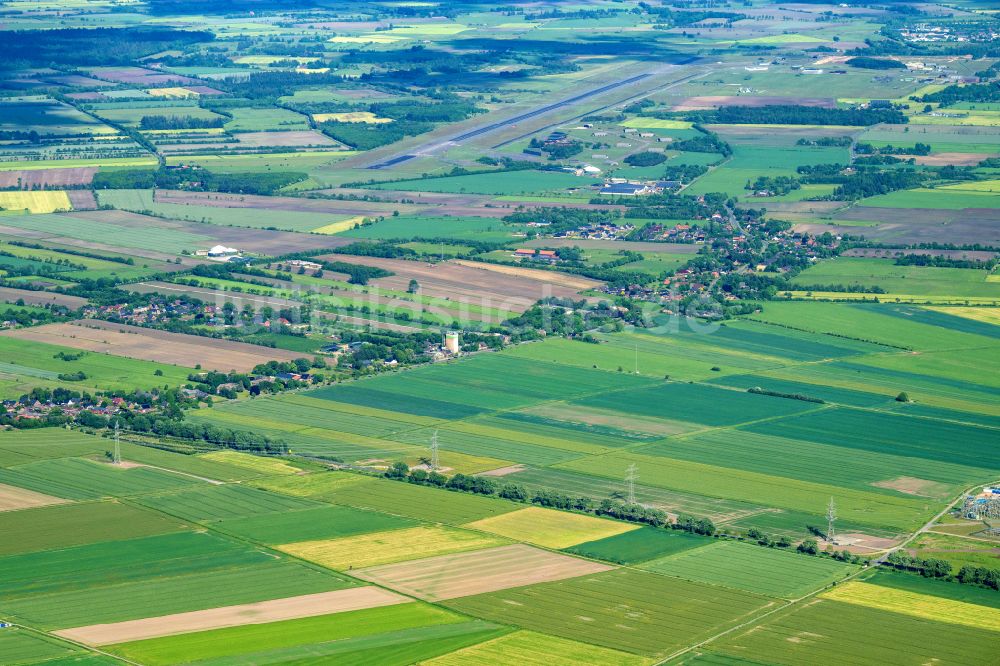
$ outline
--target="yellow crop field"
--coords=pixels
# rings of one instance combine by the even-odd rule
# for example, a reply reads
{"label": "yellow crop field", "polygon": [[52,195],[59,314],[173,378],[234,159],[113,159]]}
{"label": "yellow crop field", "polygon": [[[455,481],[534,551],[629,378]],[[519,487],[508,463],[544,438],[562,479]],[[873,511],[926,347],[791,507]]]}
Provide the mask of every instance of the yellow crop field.
{"label": "yellow crop field", "polygon": [[990,180],[974,181],[942,186],[938,189],[984,192],[1000,192],[1000,179],[992,179]]}
{"label": "yellow crop field", "polygon": [[[934,310],[942,313],[991,324],[1000,325],[1000,309],[989,307],[933,307],[928,309]],[[991,275],[986,279],[991,282],[990,278],[999,277]]]}
{"label": "yellow crop field", "polygon": [[304,475],[273,477],[253,481],[252,486],[294,496],[326,499],[331,498],[337,492],[353,486],[375,482],[374,478],[341,472],[326,472]]}
{"label": "yellow crop field", "polygon": [[299,472],[298,468],[292,466],[281,460],[262,457],[235,451],[226,450],[202,454],[202,458],[260,472],[264,474],[295,474]]}
{"label": "yellow crop field", "polygon": [[922,594],[861,582],[851,582],[821,594],[824,598],[931,620],[937,622],[955,624],[1000,632],[1000,609],[945,598]]}
{"label": "yellow crop field", "polygon": [[199,93],[180,87],[169,87],[165,88],[159,88],[149,89],[145,92],[153,96],[159,97],[180,99],[183,98],[196,98],[200,96]]}
{"label": "yellow crop field", "polygon": [[371,112],[362,112],[357,112],[323,113],[313,115],[313,120],[318,123],[333,121],[355,123],[380,124],[390,123],[394,120],[390,118],[382,118],[377,116]]}
{"label": "yellow crop field", "polygon": [[343,570],[373,566],[446,554],[480,549],[509,543],[504,539],[491,537],[465,530],[441,526],[421,526],[412,528],[379,532],[335,539],[301,542],[277,546],[278,550],[333,569]]}
{"label": "yellow crop field", "polygon": [[[494,470],[513,465],[512,461],[480,456],[475,456],[449,450],[440,451],[440,463],[442,467],[446,468],[449,475],[457,473],[470,474],[476,474],[490,470]],[[418,449],[417,451],[406,454],[402,461],[413,467],[421,465],[426,455],[426,449]]]}
{"label": "yellow crop field", "polygon": [[0,208],[12,211],[26,210],[31,213],[51,213],[58,210],[72,210],[72,205],[65,191],[9,191],[0,193]]}
{"label": "yellow crop field", "polygon": [[916,115],[910,116],[909,124],[919,125],[975,126],[994,127],[1000,126],[1000,113],[996,113],[985,111],[979,111],[965,115],[949,115],[942,116],[926,115]]}
{"label": "yellow crop field", "polygon": [[637,529],[638,526],[583,515],[552,510],[539,507],[530,507],[524,509],[484,519],[467,524],[466,527],[496,534],[513,539],[552,548],[565,548],[585,542],[601,539]]}
{"label": "yellow crop field", "polygon": [[429,666],[460,666],[471,663],[480,666],[505,666],[509,664],[517,664],[525,666],[576,666],[580,664],[603,664],[609,666],[642,666],[655,660],[610,649],[528,631],[518,631],[511,634],[424,662]]}
{"label": "yellow crop field", "polygon": [[356,216],[340,221],[329,224],[313,229],[311,233],[328,234],[334,234],[353,229],[357,225],[363,223],[365,216]]}
{"label": "yellow crop field", "polygon": [[684,121],[642,117],[630,118],[620,125],[627,128],[646,129],[690,129],[694,123]]}
{"label": "yellow crop field", "polygon": [[436,35],[447,36],[456,34],[468,30],[468,26],[455,23],[429,23],[410,26],[404,26],[391,29],[387,32],[391,35],[409,35],[432,36]]}

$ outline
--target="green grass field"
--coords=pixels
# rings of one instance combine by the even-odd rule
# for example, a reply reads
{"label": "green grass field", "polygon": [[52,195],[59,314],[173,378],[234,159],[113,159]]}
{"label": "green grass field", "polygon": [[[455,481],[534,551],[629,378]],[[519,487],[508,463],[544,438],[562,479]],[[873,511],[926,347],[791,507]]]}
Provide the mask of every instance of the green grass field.
{"label": "green grass field", "polygon": [[0,556],[49,550],[105,541],[109,541],[176,532],[183,530],[187,527],[181,520],[167,518],[152,512],[113,502],[73,504],[0,513],[0,533],[18,535],[17,540],[7,539],[0,542]]}
{"label": "green grass field", "polygon": [[258,542],[272,544],[335,538],[412,526],[413,521],[389,515],[347,507],[324,507],[293,511],[285,511],[267,516],[251,516],[224,520],[213,524],[214,529]]}
{"label": "green grass field", "polygon": [[76,458],[41,461],[0,470],[0,482],[46,494],[73,500],[92,499],[115,496],[121,497],[180,487],[199,482],[192,478],[144,467],[120,469],[108,463]]}
{"label": "green grass field", "polygon": [[766,598],[752,594],[719,588],[710,588],[699,584],[632,570],[618,570],[590,576],[453,600],[445,604],[460,611],[484,618],[513,623],[523,628],[647,656],[660,656],[701,636],[711,635],[769,604]]}
{"label": "green grass field", "polygon": [[220,663],[259,663],[263,660],[293,661],[327,659],[342,663],[371,663],[404,664],[432,657],[501,635],[507,631],[493,624],[471,620],[444,610],[417,603],[408,603],[395,606],[327,615],[303,619],[244,626],[134,642],[110,647],[110,651],[149,665],[172,664],[193,658],[214,660]]}
{"label": "green grass field", "polygon": [[604,560],[620,564],[634,564],[691,550],[697,550],[712,543],[706,538],[683,532],[675,532],[647,527],[596,540],[578,544],[565,551],[591,558]]}
{"label": "green grass field", "polygon": [[1000,283],[987,281],[987,271],[968,269],[909,266],[895,266],[890,260],[841,257],[814,265],[798,275],[792,282],[797,286],[841,284],[846,286],[857,285],[868,287],[879,287],[890,293],[903,293],[918,296],[946,296],[957,299],[965,297],[990,298],[1000,299]]}
{"label": "green grass field", "polygon": [[247,517],[256,521],[266,520],[272,515],[282,516],[285,512],[321,508],[323,504],[309,500],[232,484],[222,485],[205,485],[186,487],[174,492],[147,495],[138,500],[144,505],[185,520],[200,521],[232,521]]}
{"label": "green grass field", "polygon": [[101,662],[87,659],[85,652],[76,646],[48,636],[17,627],[11,627],[0,632],[0,654],[4,655],[5,662],[10,664],[71,663],[91,663],[96,664]]}
{"label": "green grass field", "polygon": [[718,542],[705,547],[685,551],[642,564],[643,569],[688,580],[719,585],[779,598],[798,598],[819,589],[856,571],[857,567],[832,560],[806,557],[793,553],[736,542]]}
{"label": "green grass field", "polygon": [[[52,386],[58,384],[58,374],[83,372],[87,378],[77,383],[77,388],[107,390],[126,388],[130,390],[147,389],[166,384],[175,385],[186,382],[190,369],[158,363],[96,353],[86,353],[77,360],[65,361],[54,357],[60,352],[75,355],[77,351],[66,347],[7,337],[0,337],[0,363],[6,362],[0,371],[19,379],[26,386]],[[5,398],[17,398],[26,391],[21,390],[15,394],[5,395]],[[159,370],[161,375],[154,374]]]}
{"label": "green grass field", "polygon": [[789,666],[815,664],[817,660],[851,661],[895,665],[935,662],[959,664],[988,661],[995,651],[996,633],[988,630],[927,621],[898,614],[823,599],[817,603],[806,605],[791,613],[781,613],[761,626],[734,633],[715,644],[713,650],[738,659],[766,654],[769,662]]}

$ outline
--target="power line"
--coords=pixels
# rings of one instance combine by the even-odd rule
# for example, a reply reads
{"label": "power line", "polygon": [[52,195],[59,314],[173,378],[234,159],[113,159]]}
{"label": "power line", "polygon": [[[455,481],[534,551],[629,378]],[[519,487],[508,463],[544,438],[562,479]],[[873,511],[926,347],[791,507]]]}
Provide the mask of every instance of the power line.
{"label": "power line", "polygon": [[430,446],[431,450],[431,471],[437,471],[439,466],[439,452],[438,431],[435,429],[431,438],[431,442]]}
{"label": "power line", "polygon": [[837,518],[835,503],[833,498],[831,496],[826,515],[828,523],[828,527],[826,536],[826,540],[832,544],[835,540],[835,532],[834,523]]}
{"label": "power line", "polygon": [[120,445],[120,435],[119,420],[116,418],[114,433],[114,443],[113,462],[116,466],[121,464]]}
{"label": "power line", "polygon": [[635,482],[638,476],[636,463],[633,463],[628,466],[625,479],[627,495],[627,504],[632,505],[636,504],[635,491]]}

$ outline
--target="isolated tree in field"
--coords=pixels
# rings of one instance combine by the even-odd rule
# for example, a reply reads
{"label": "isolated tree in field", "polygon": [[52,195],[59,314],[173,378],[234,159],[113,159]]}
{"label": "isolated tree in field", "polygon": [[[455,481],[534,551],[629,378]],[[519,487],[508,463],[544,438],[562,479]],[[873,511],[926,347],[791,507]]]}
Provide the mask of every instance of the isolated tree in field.
{"label": "isolated tree in field", "polygon": [[385,473],[386,478],[401,479],[406,478],[409,473],[409,467],[403,462],[394,462]]}
{"label": "isolated tree in field", "polygon": [[415,279],[410,279],[408,287],[407,292],[411,294],[416,294],[419,289],[419,282]]}
{"label": "isolated tree in field", "polygon": [[900,392],[895,399],[898,402],[904,402],[902,403],[910,402],[907,392]]}
{"label": "isolated tree in field", "polygon": [[805,539],[797,548],[798,552],[804,553],[812,555],[816,555],[819,553],[818,542],[814,539]]}

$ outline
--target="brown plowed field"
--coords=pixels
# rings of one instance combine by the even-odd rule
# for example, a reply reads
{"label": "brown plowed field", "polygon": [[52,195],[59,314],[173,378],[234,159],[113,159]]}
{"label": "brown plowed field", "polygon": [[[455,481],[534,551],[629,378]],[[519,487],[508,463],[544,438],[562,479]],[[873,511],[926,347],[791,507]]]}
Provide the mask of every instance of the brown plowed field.
{"label": "brown plowed field", "polygon": [[92,625],[53,632],[68,639],[91,645],[106,645],[221,628],[274,622],[412,602],[410,599],[376,587],[361,587],[246,604],[230,606],[115,623]]}
{"label": "brown plowed field", "polygon": [[942,152],[929,155],[917,156],[899,155],[903,160],[912,156],[916,163],[921,165],[938,166],[952,165],[959,166],[976,166],[982,161],[989,158],[997,157],[998,153],[970,153],[948,152]]}
{"label": "brown plowed field", "polygon": [[96,210],[98,207],[93,191],[89,190],[68,190],[67,195],[74,210]]}
{"label": "brown plowed field", "polygon": [[5,484],[0,484],[0,512],[52,505],[68,502],[68,500]]}
{"label": "brown plowed field", "polygon": [[579,291],[599,286],[601,282],[555,272],[459,261],[449,261],[432,264],[423,262],[336,254],[323,256],[323,259],[378,267],[394,272],[393,276],[381,278],[371,281],[374,286],[405,292],[411,279],[417,279],[422,294],[449,299],[458,302],[482,304],[521,313],[539,299],[549,296],[575,298]]}
{"label": "brown plowed field", "polygon": [[425,600],[434,601],[456,598],[608,571],[614,567],[538,549],[522,543],[488,549],[441,556],[363,569],[352,572],[356,576]]}
{"label": "brown plowed field", "polygon": [[87,299],[80,297],[66,295],[49,292],[32,291],[0,286],[0,302],[7,303],[13,303],[21,299],[28,305],[59,305],[74,309],[80,308],[87,303]]}
{"label": "brown plowed field", "polygon": [[60,168],[29,170],[0,171],[0,188],[12,188],[31,189],[42,186],[51,187],[56,187],[74,185],[89,185],[98,169],[94,167],[78,167],[76,168]]}
{"label": "brown plowed field", "polygon": [[243,343],[142,328],[96,320],[84,319],[73,323],[53,324],[2,332],[0,335],[112,355],[189,367],[201,364],[204,369],[249,372],[254,366],[272,360],[289,361],[303,356],[302,354]]}

